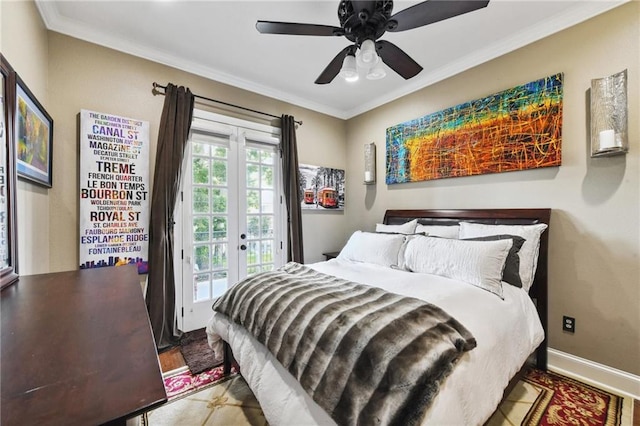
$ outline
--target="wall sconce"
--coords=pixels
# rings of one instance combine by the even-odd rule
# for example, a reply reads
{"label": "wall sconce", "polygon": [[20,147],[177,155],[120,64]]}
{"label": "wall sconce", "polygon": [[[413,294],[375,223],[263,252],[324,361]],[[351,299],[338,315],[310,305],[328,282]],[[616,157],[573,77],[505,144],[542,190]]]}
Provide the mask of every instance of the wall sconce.
{"label": "wall sconce", "polygon": [[591,157],[611,156],[628,153],[627,126],[627,69],[616,74],[603,78],[591,80],[590,106],[591,120]]}
{"label": "wall sconce", "polygon": [[364,145],[364,184],[367,185],[376,184],[376,176],[375,143],[372,142]]}

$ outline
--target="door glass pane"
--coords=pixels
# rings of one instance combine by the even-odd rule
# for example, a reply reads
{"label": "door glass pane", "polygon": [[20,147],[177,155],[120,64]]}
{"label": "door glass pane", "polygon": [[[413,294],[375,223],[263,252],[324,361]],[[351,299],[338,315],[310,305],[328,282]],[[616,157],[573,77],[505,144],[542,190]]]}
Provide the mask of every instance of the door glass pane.
{"label": "door glass pane", "polygon": [[260,150],[255,148],[247,148],[246,153],[246,160],[249,162],[259,162],[260,160]]}
{"label": "door glass pane", "polygon": [[213,161],[212,184],[217,185],[227,185],[227,160],[219,160],[217,159]]}
{"label": "door glass pane", "polygon": [[247,204],[247,213],[260,213],[260,195],[259,191],[255,190],[246,190],[247,198],[246,202]]}
{"label": "door glass pane", "polygon": [[227,244],[221,243],[223,244],[213,244],[213,258],[212,265],[213,269],[223,269],[227,267]]}
{"label": "door glass pane", "polygon": [[218,213],[227,213],[227,190],[225,189],[216,188],[212,190],[213,212]]}
{"label": "door glass pane", "polygon": [[193,183],[200,184],[207,184],[209,181],[209,160],[204,158],[193,158]]}
{"label": "door glass pane", "polygon": [[217,147],[213,147],[213,156],[219,158],[227,158],[228,154],[228,150],[226,147],[222,147],[216,146]]}
{"label": "door glass pane", "polygon": [[274,204],[273,206],[274,200],[273,201],[274,196],[274,192],[271,190],[263,190],[262,193],[261,208],[261,212],[264,213],[273,213],[274,211]]}
{"label": "door glass pane", "polygon": [[210,148],[209,150],[210,145],[209,144],[194,142],[192,144],[193,153],[194,155],[198,155],[209,156]]}
{"label": "door glass pane", "polygon": [[251,239],[255,239],[260,238],[260,215],[248,215],[247,218],[247,238]]}
{"label": "door glass pane", "polygon": [[252,188],[260,187],[259,186],[260,168],[258,165],[254,164],[248,164],[247,167],[247,187]]}
{"label": "door glass pane", "polygon": [[261,169],[261,187],[264,188],[273,188],[273,167],[266,166],[262,166]]}
{"label": "door glass pane", "polygon": [[273,242],[268,240],[267,241],[263,241],[261,245],[261,263],[265,264],[266,263],[272,263],[273,261]]}
{"label": "door glass pane", "polygon": [[208,245],[200,245],[194,247],[194,271],[206,271],[210,269],[210,262],[209,255],[210,251]]}
{"label": "door glass pane", "polygon": [[193,209],[194,213],[209,213],[209,189],[205,187],[195,187],[193,190]]}
{"label": "door glass pane", "polygon": [[195,217],[193,227],[194,237],[194,241],[200,242],[205,241],[210,241],[210,234],[209,217]]}
{"label": "door glass pane", "polygon": [[194,301],[202,301],[210,299],[210,274],[197,274],[194,278],[195,285],[194,286]]}
{"label": "door glass pane", "polygon": [[273,151],[263,150],[261,153],[261,162],[264,164],[274,164],[274,153]]}
{"label": "door glass pane", "polygon": [[257,241],[247,242],[247,251],[246,249],[247,255],[247,265],[254,265],[259,263],[259,255],[260,243]]}
{"label": "door glass pane", "polygon": [[273,238],[274,236],[274,223],[273,216],[267,215],[262,216],[261,238]]}
{"label": "door glass pane", "polygon": [[213,224],[213,240],[227,240],[227,218],[224,216],[212,216]]}
{"label": "door glass pane", "polygon": [[218,297],[222,295],[226,290],[228,286],[228,275],[226,271],[217,272],[213,273],[213,297]]}

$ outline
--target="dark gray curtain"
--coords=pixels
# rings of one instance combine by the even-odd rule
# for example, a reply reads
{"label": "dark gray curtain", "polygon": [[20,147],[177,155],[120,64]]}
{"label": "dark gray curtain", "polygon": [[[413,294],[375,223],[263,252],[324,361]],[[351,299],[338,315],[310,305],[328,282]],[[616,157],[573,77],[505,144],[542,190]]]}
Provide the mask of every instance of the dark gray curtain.
{"label": "dark gray curtain", "polygon": [[174,211],[179,190],[183,158],[193,114],[194,97],[189,89],[168,84],[165,90],[165,100],[160,123],[156,157],[150,219],[149,268],[146,303],[157,347],[159,351],[178,344],[181,334],[177,327],[177,321],[175,307],[175,288],[173,254],[173,244]]}
{"label": "dark gray curtain", "polygon": [[295,128],[295,121],[293,116],[286,115],[282,115],[281,120],[281,129],[282,131],[281,144],[283,163],[283,169],[284,189],[287,211],[287,223],[288,253],[287,260],[302,263],[304,262],[301,211],[301,203],[299,185],[297,144]]}

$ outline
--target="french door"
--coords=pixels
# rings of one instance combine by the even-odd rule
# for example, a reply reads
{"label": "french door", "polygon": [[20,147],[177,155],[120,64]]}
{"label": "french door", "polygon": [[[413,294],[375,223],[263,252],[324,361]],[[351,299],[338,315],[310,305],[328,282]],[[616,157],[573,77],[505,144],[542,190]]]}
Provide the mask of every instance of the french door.
{"label": "french door", "polygon": [[283,233],[286,216],[282,199],[282,182],[279,149],[279,129],[194,110],[191,134],[185,155],[181,208],[177,218],[181,224],[182,241],[176,275],[181,272],[181,298],[177,296],[177,303],[183,304],[179,309],[180,327],[184,332],[204,327],[212,312],[211,308],[213,301],[232,285],[249,275],[274,269],[282,265],[285,252]]}

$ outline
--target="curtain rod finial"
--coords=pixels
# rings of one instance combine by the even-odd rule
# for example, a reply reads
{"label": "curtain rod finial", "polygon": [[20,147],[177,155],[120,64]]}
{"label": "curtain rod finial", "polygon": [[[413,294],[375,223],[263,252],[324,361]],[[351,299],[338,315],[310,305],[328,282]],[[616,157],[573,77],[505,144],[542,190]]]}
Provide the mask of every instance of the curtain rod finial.
{"label": "curtain rod finial", "polygon": [[158,89],[164,87],[160,85],[156,82],[153,82],[152,84],[153,86],[152,93],[154,96],[157,95],[164,94]]}

